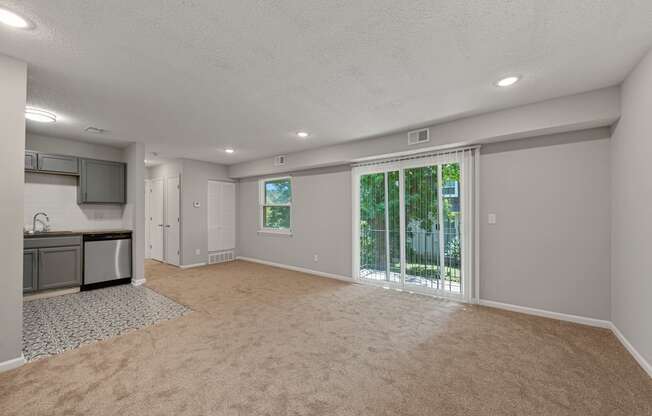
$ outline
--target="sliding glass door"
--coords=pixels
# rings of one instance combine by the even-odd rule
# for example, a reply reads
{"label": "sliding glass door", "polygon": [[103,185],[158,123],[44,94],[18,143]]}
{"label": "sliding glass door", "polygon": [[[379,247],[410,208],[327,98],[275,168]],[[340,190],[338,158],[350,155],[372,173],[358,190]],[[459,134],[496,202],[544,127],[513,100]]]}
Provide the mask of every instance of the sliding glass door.
{"label": "sliding glass door", "polygon": [[359,199],[360,215],[360,278],[375,281],[400,283],[401,264],[400,255],[399,186],[398,170],[360,176],[360,195]]}
{"label": "sliding glass door", "polygon": [[359,175],[355,175],[357,200],[355,216],[356,234],[357,277],[362,281],[408,290],[423,291],[456,297],[464,296],[462,269],[461,194],[460,162],[440,163],[421,163],[409,161],[402,164],[383,165],[363,168]]}

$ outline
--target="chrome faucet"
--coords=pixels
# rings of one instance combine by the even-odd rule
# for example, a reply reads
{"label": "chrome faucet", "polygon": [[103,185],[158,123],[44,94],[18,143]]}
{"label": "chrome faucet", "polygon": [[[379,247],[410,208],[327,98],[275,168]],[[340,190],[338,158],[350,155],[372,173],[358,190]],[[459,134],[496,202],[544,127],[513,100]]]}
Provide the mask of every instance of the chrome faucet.
{"label": "chrome faucet", "polygon": [[37,217],[41,215],[43,215],[48,223],[43,223],[43,222],[39,220],[43,226],[43,232],[47,232],[49,229],[49,219],[48,215],[44,212],[38,212],[34,215],[33,220],[33,225],[32,232],[36,234],[36,225]]}

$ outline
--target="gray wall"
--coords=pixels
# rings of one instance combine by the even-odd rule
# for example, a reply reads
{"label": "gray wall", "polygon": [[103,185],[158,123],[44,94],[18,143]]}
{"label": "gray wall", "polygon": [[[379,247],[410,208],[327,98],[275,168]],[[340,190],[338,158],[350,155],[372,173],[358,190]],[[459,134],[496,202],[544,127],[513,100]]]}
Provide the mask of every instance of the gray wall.
{"label": "gray wall", "polygon": [[[610,314],[609,253],[609,150],[608,129],[594,129],[581,132],[555,135],[488,146],[481,158],[481,298],[490,300],[608,320]],[[292,174],[294,228],[292,237],[258,234],[258,179],[242,179],[238,191],[238,255],[345,276],[351,276],[352,260],[352,204],[350,167],[320,169]],[[488,210],[498,214],[498,223],[488,228],[486,222]],[[319,262],[313,262],[313,254],[319,254]]]}
{"label": "gray wall", "polygon": [[[189,265],[207,262],[208,239],[207,212],[207,200],[208,180],[223,180],[230,181],[226,166],[217,164],[187,159],[180,159],[182,169],[181,186],[181,265]],[[199,208],[193,207],[194,200],[200,203]],[[198,249],[200,254],[195,254]]]}
{"label": "gray wall", "polygon": [[429,126],[431,141],[425,145],[407,146],[407,131],[377,137],[288,154],[286,165],[281,167],[274,166],[274,158],[269,158],[236,164],[229,167],[230,177],[237,178],[253,177],[330,166],[346,164],[359,159],[403,152],[418,152],[434,147],[440,148],[472,144],[488,143],[600,127],[611,126],[620,116],[620,99],[618,86],[603,89],[479,115],[473,116]]}
{"label": "gray wall", "polygon": [[652,164],[650,160],[652,151],[652,52],[644,59],[627,79],[622,88],[622,117],[614,131],[612,142],[612,211],[612,321],[630,342],[647,361],[652,366],[652,254],[651,250],[652,222]]}
{"label": "gray wall", "polygon": [[170,162],[161,164],[153,166],[147,168],[147,179],[154,179],[180,176],[182,173],[182,169],[181,162],[172,161]]}
{"label": "gray wall", "polygon": [[71,155],[80,157],[123,162],[125,150],[122,148],[61,138],[39,135],[27,132],[25,149],[58,154]]}
{"label": "gray wall", "polygon": [[[352,254],[352,209],[351,172],[349,167],[343,167],[296,173],[292,175],[293,199],[292,203],[293,233],[291,237],[258,233],[258,181],[254,179],[242,180],[239,184],[237,194],[238,201],[237,208],[238,217],[237,236],[238,255],[345,276],[351,276]],[[319,262],[314,262],[313,257],[316,253],[319,257]]]}
{"label": "gray wall", "polygon": [[[509,143],[498,145],[490,145],[482,149],[480,195],[480,236],[481,240],[480,293],[482,299],[606,320],[610,319],[610,196],[609,139],[531,148],[509,147]],[[497,214],[497,224],[489,225],[487,219],[488,213]]]}
{"label": "gray wall", "polygon": [[2,269],[0,276],[0,363],[21,357],[22,345],[22,304],[23,240],[22,228],[24,172],[25,126],[24,112],[26,101],[27,68],[25,64],[0,54],[0,138],[0,175],[2,186],[0,205],[0,262]]}
{"label": "gray wall", "polygon": [[144,195],[145,167],[143,161],[145,157],[145,146],[140,143],[135,143],[130,145],[126,148],[124,157],[127,164],[127,204],[125,208],[125,225],[133,230],[132,235],[133,254],[132,263],[133,267],[132,272],[132,279],[137,280],[144,279],[145,238],[145,200]]}

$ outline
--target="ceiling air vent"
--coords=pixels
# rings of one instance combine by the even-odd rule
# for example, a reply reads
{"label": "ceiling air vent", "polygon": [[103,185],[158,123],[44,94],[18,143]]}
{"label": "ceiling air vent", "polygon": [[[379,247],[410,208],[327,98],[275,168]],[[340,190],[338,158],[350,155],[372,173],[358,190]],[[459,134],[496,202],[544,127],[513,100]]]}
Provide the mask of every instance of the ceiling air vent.
{"label": "ceiling air vent", "polygon": [[408,132],[408,145],[414,145],[426,143],[430,141],[429,129],[425,128],[427,129],[422,129]]}
{"label": "ceiling air vent", "polygon": [[105,129],[92,126],[90,126],[85,129],[86,132],[97,134],[102,134],[108,131]]}
{"label": "ceiling air vent", "polygon": [[286,163],[287,156],[285,155],[279,155],[275,157],[274,165],[277,166],[284,166]]}

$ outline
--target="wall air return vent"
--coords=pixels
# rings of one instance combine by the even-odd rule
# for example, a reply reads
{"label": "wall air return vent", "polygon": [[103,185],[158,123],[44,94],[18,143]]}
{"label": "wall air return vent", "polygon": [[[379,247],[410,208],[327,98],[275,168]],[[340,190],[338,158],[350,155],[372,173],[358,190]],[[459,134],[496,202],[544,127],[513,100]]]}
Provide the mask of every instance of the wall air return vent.
{"label": "wall air return vent", "polygon": [[222,251],[224,252],[210,253],[209,256],[209,264],[213,264],[222,263],[226,262],[233,261],[235,257],[233,251]]}
{"label": "wall air return vent", "polygon": [[429,129],[424,129],[416,130],[408,132],[408,145],[414,145],[426,143],[430,141]]}
{"label": "wall air return vent", "polygon": [[276,166],[283,166],[286,164],[287,156],[288,155],[279,155],[275,157],[274,164]]}

